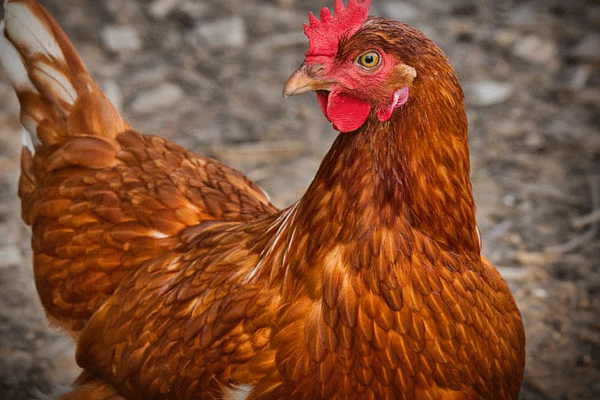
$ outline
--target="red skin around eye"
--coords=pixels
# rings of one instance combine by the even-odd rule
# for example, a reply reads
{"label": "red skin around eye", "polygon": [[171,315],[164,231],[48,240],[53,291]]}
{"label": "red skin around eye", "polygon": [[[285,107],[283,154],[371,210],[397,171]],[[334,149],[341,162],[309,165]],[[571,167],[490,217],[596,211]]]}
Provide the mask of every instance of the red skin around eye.
{"label": "red skin around eye", "polygon": [[333,124],[335,129],[341,132],[348,132],[355,131],[363,125],[368,117],[372,107],[375,107],[376,116],[380,121],[385,122],[390,118],[395,109],[403,105],[408,99],[408,86],[395,91],[385,90],[388,86],[387,80],[392,70],[398,63],[393,56],[384,52],[380,52],[382,59],[381,66],[371,73],[361,69],[353,61],[339,65],[334,62],[333,56],[323,56],[307,59],[308,62],[322,64],[332,78],[338,82],[330,92],[324,91],[317,91],[318,102],[326,118]]}

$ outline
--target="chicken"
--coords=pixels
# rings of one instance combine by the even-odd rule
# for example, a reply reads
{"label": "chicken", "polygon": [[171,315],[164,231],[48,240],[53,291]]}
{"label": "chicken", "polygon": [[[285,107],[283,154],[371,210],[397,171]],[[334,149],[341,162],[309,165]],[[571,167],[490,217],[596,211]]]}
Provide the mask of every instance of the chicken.
{"label": "chicken", "polygon": [[0,44],[0,58],[21,102],[21,120],[31,136],[23,150],[19,192],[25,222],[31,225],[36,286],[49,318],[71,332],[77,340],[77,362],[85,370],[65,399],[386,399],[504,400],[517,398],[524,368],[524,333],[521,317],[508,287],[494,267],[481,254],[470,180],[467,129],[462,90],[444,53],[421,33],[403,23],[367,16],[371,0],[335,2],[335,14],[324,8],[319,21],[312,13],[305,28],[310,44],[303,64],[286,82],[284,97],[314,91],[325,116],[340,132],[303,197],[288,209],[277,210],[258,187],[240,173],[155,136],[138,133],[123,120],[90,77],[70,42],[47,12],[32,0],[7,0]]}

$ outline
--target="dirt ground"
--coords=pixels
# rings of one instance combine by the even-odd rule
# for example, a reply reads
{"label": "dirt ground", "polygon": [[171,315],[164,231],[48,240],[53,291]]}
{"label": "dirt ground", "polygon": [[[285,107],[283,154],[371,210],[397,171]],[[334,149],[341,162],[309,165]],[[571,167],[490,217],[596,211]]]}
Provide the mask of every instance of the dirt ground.
{"label": "dirt ground", "polygon": [[[600,399],[600,28],[600,4],[591,1],[469,0],[408,0],[404,2],[374,0],[371,14],[398,19],[420,28],[447,52],[464,87],[470,123],[472,175],[484,252],[508,280],[523,314],[527,336],[527,364],[521,400]],[[328,0],[136,0],[41,0],[74,42],[87,66],[132,125],[142,131],[162,135],[204,155],[214,157],[241,170],[269,192],[277,206],[289,205],[302,194],[335,135],[311,95],[282,100],[280,92],[289,74],[301,63],[307,42],[301,30],[308,13],[333,4]],[[16,98],[3,75],[0,84],[0,399],[49,398],[68,385],[77,374],[71,339],[47,324],[33,286],[28,228],[21,222],[17,188],[21,139]]]}

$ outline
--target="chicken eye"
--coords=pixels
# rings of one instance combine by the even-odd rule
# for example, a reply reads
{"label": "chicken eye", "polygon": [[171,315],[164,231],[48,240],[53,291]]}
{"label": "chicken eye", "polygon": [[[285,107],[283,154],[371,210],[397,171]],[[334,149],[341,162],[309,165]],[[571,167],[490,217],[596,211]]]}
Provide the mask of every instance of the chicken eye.
{"label": "chicken eye", "polygon": [[372,68],[378,65],[380,61],[380,56],[378,52],[374,51],[369,51],[369,52],[362,54],[358,59],[358,64],[364,67],[368,68]]}

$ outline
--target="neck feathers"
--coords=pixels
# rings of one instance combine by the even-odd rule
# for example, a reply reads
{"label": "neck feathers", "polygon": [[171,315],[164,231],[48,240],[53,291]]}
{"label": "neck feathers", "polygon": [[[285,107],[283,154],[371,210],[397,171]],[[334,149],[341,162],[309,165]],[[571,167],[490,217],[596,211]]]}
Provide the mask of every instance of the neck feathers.
{"label": "neck feathers", "polygon": [[[446,78],[427,82],[427,75],[414,83],[409,101],[395,113],[389,121],[381,123],[373,114],[358,132],[340,134],[324,160],[313,182],[299,204],[297,221],[306,224],[312,235],[322,236],[322,243],[329,241],[347,242],[371,236],[380,229],[403,230],[416,230],[448,251],[479,255],[480,247],[476,226],[474,205],[469,174],[470,170],[466,119],[460,86],[450,69]],[[321,234],[319,230],[330,230]]]}

